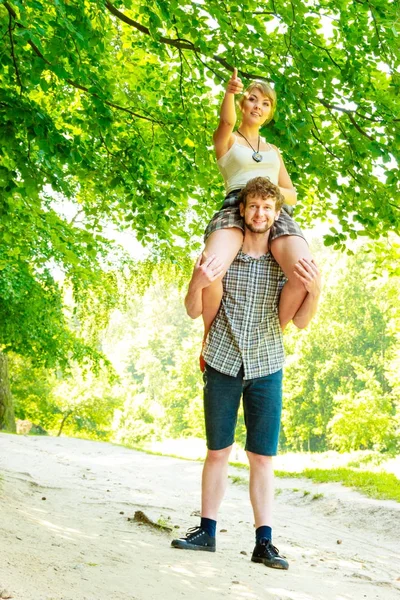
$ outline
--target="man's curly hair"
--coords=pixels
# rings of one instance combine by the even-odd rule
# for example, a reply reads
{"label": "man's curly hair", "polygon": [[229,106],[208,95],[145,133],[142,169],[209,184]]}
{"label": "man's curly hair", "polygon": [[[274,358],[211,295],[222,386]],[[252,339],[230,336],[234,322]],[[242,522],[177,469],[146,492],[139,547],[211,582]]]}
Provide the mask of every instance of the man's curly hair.
{"label": "man's curly hair", "polygon": [[241,191],[238,197],[239,201],[246,206],[246,200],[251,197],[260,197],[264,199],[268,198],[275,199],[275,207],[278,212],[281,208],[285,201],[283,196],[280,191],[279,187],[272,183],[269,178],[263,177],[255,177],[247,182],[246,186]]}

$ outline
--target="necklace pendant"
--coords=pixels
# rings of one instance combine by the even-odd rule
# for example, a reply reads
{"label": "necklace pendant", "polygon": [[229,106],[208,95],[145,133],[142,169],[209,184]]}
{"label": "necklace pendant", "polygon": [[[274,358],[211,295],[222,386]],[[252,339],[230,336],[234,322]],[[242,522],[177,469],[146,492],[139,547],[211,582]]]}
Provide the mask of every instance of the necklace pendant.
{"label": "necklace pendant", "polygon": [[262,156],[259,152],[254,152],[252,155],[253,160],[258,163],[262,161],[263,157]]}

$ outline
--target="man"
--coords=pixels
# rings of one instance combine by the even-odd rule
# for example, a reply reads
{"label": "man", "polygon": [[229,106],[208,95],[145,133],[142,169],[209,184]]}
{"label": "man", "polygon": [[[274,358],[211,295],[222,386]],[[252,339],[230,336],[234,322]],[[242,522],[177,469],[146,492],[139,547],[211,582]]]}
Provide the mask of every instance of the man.
{"label": "man", "polygon": [[[272,544],[273,469],[272,458],[277,453],[282,401],[282,368],[284,361],[283,339],[278,316],[279,294],[285,282],[285,277],[269,251],[270,230],[278,216],[284,200],[278,188],[267,179],[258,177],[248,182],[240,196],[240,210],[244,219],[245,231],[243,247],[223,278],[224,291],[221,306],[209,332],[203,353],[206,364],[204,375],[204,405],[207,445],[208,449],[202,476],[201,526],[190,529],[184,538],[173,540],[171,545],[176,548],[214,552],[216,548],[215,537],[218,510],[226,488],[229,455],[232,448],[239,404],[242,395],[247,434],[245,447],[250,465],[250,495],[256,530],[256,543],[251,560],[275,568],[288,569],[288,562]],[[314,262],[301,259],[295,267],[295,273],[306,289],[308,295],[292,320],[301,329],[307,325],[316,312],[321,286],[320,272]],[[213,255],[201,264],[201,256],[195,266],[184,305],[190,317],[196,318],[202,314],[202,291],[220,275],[223,267]]]}

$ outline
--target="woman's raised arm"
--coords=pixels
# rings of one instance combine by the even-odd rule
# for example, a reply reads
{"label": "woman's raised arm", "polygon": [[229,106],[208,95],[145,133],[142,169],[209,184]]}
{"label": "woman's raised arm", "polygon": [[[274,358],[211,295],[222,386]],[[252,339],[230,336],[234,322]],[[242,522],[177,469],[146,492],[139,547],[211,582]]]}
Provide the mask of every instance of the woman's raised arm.
{"label": "woman's raised arm", "polygon": [[241,81],[237,76],[237,70],[235,67],[232,76],[227,85],[226,91],[220,110],[220,118],[218,126],[213,135],[214,146],[217,159],[221,158],[229,149],[234,142],[233,131],[236,121],[235,94],[241,93],[243,89],[243,85]]}

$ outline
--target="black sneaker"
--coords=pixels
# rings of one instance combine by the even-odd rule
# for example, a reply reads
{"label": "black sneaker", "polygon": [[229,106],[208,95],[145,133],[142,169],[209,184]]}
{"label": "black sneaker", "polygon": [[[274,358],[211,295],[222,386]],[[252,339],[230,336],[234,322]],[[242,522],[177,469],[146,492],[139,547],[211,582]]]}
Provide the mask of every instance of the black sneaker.
{"label": "black sneaker", "polygon": [[199,551],[216,552],[216,544],[215,537],[211,537],[207,532],[200,527],[191,527],[187,532],[184,538],[175,539],[171,542],[171,546],[176,548]]}
{"label": "black sneaker", "polygon": [[278,569],[282,569],[286,570],[289,568],[289,564],[287,560],[283,557],[279,555],[279,551],[276,547],[272,545],[271,541],[266,539],[262,539],[259,543],[257,543],[254,549],[251,560],[253,562],[262,563],[269,567]]}

